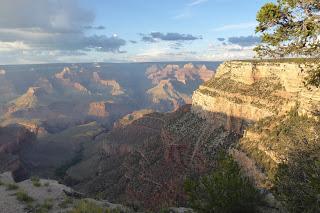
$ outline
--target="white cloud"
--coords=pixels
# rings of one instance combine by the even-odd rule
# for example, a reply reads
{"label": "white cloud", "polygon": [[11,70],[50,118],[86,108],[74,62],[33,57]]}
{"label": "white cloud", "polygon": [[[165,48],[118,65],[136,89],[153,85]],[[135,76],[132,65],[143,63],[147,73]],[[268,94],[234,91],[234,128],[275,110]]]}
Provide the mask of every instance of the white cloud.
{"label": "white cloud", "polygon": [[253,48],[256,46],[241,46],[237,44],[228,44],[224,45],[220,44],[215,44],[211,43],[208,47],[208,51],[200,57],[204,58],[202,59],[211,60],[217,60],[222,61],[226,60],[243,59],[249,59],[254,57],[255,55],[255,51],[254,53]]}
{"label": "white cloud", "polygon": [[218,32],[225,31],[235,30],[248,29],[253,28],[258,25],[257,24],[256,22],[246,22],[242,23],[226,25],[212,29],[212,31]]}
{"label": "white cloud", "polygon": [[[49,58],[53,56],[48,54],[55,51],[68,56],[74,54],[79,58],[79,52],[84,51],[88,53],[93,50],[100,52],[108,52],[117,53],[124,52],[120,50],[127,42],[114,34],[109,36],[102,34],[87,34],[87,30],[104,29],[104,26],[93,27],[95,17],[94,12],[85,8],[80,6],[80,0],[68,0],[64,1],[56,0],[1,0],[0,15],[0,51],[11,52],[6,55],[0,55],[0,63],[8,63],[7,59],[11,57],[20,62],[22,58],[31,58],[24,56],[28,52],[35,58],[31,61],[45,60],[44,54]],[[34,54],[29,51],[32,50]],[[8,61],[11,63],[11,59]]]}
{"label": "white cloud", "polygon": [[187,5],[190,6],[190,7],[199,5],[208,1],[209,0],[193,0],[192,2]]}
{"label": "white cloud", "polygon": [[192,1],[186,5],[185,6],[178,14],[173,17],[173,19],[183,19],[192,17],[192,11],[193,7],[197,6],[204,3],[208,1],[209,0],[194,0]]}
{"label": "white cloud", "polygon": [[140,62],[161,61],[183,61],[194,60],[196,56],[196,53],[191,51],[183,50],[176,51],[171,49],[173,48],[169,46],[171,45],[167,45],[162,43],[155,43],[148,49],[146,49],[142,52],[132,56],[129,56],[128,60],[131,61],[136,62]]}
{"label": "white cloud", "polygon": [[207,48],[197,52],[193,51],[189,51],[189,50],[185,48],[177,50],[174,50],[168,46],[161,44],[155,44],[148,49],[144,50],[142,53],[127,57],[129,61],[139,62],[162,61],[221,61],[239,59],[248,59],[252,58],[256,55],[253,50],[254,46],[248,46],[244,47],[237,44],[229,44],[225,45],[218,43],[210,43]]}
{"label": "white cloud", "polygon": [[8,42],[1,42],[0,40],[0,52],[7,52],[16,51],[29,50],[31,49],[30,46],[26,45],[25,43],[20,41]]}

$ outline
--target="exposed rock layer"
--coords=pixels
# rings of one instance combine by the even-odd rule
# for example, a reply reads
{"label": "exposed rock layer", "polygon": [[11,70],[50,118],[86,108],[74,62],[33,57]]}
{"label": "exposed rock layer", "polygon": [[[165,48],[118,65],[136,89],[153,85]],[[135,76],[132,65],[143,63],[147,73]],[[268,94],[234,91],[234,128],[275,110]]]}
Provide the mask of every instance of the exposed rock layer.
{"label": "exposed rock layer", "polygon": [[[223,126],[227,129],[233,130],[239,133],[243,130],[247,123],[254,122],[267,117],[284,114],[297,104],[299,105],[299,113],[312,116],[315,111],[319,111],[320,105],[320,92],[317,88],[311,91],[304,86],[304,81],[308,71],[316,65],[311,63],[302,64],[291,62],[251,62],[231,61],[220,65],[214,78],[201,86],[194,92],[192,100],[192,108],[193,112],[213,123],[215,126]],[[240,123],[235,123],[232,118],[240,118]],[[216,113],[223,114],[220,117],[215,115]]]}

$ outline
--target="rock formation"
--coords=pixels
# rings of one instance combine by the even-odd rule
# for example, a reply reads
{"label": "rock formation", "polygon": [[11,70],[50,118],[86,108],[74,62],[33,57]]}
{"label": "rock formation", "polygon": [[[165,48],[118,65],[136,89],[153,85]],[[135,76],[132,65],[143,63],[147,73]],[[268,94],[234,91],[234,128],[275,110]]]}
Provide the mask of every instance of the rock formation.
{"label": "rock formation", "polygon": [[156,108],[160,111],[176,110],[177,109],[182,105],[188,103],[191,101],[187,94],[181,93],[175,89],[172,82],[169,80],[161,80],[158,85],[153,88],[148,90],[147,93],[148,94],[150,99],[154,106],[154,108]]}
{"label": "rock formation", "polygon": [[304,65],[293,62],[249,62],[233,61],[222,64],[218,69],[215,77],[201,86],[194,92],[192,100],[192,108],[193,112],[210,121],[217,126],[222,125],[226,128],[241,133],[247,124],[275,115],[282,115],[288,112],[294,105],[299,104],[299,113],[311,115],[315,112],[319,110],[320,94],[318,90],[311,91],[306,88],[303,83],[308,70],[312,68],[313,64]]}
{"label": "rock formation", "polygon": [[89,117],[93,117],[98,119],[101,120],[108,121],[107,123],[111,125],[112,126],[115,121],[127,114],[131,112],[133,107],[128,104],[124,102],[104,101],[100,102],[93,102],[89,104],[89,106],[88,113]]}
{"label": "rock formation", "polygon": [[35,140],[35,135],[29,131],[25,127],[14,125],[16,126],[11,126],[0,128],[0,172],[12,171],[14,175],[14,179],[18,181],[26,179],[29,175],[26,169],[25,169],[23,160],[21,159],[20,152],[24,149],[32,144]]}
{"label": "rock formation", "polygon": [[[203,174],[211,168],[211,163],[195,138],[199,137],[206,141],[215,134],[207,129],[203,132],[198,130],[204,123],[203,119],[193,118],[189,105],[169,114],[156,113],[151,110],[158,109],[167,112],[178,108],[186,103],[191,103],[191,92],[214,73],[205,66],[195,65],[174,65],[164,66],[168,71],[162,76],[160,68],[153,73],[149,73],[154,80],[148,77],[145,72],[149,64],[135,64],[111,65],[102,63],[99,67],[94,67],[89,64],[70,65],[64,69],[62,64],[32,67],[31,74],[26,75],[26,80],[20,77],[25,70],[19,67],[10,68],[6,75],[0,75],[0,93],[13,90],[13,95],[5,99],[1,95],[0,106],[10,106],[8,115],[1,118],[1,125],[19,124],[31,134],[39,136],[31,145],[27,144],[16,154],[1,153],[1,165],[12,165],[10,168],[18,181],[22,180],[30,173],[44,177],[59,178],[69,184],[92,195],[101,191],[101,196],[114,200],[134,202],[144,202],[141,206],[158,209],[163,204],[167,202],[174,207],[176,199],[184,206],[185,198],[182,183],[187,174]],[[214,150],[222,144],[220,138],[217,143],[205,147]],[[228,133],[221,135],[221,138],[229,138]],[[6,144],[3,149],[9,150],[11,146]],[[15,74],[10,69],[18,69]],[[191,123],[186,128],[183,123]],[[9,167],[3,167],[2,171],[6,171]],[[164,170],[169,172],[162,176]],[[160,190],[160,184],[164,190]],[[194,152],[194,147],[198,147]]]}
{"label": "rock formation", "polygon": [[10,103],[7,110],[7,113],[10,114],[20,110],[22,110],[34,108],[38,105],[39,101],[39,97],[45,95],[45,91],[43,90],[39,87],[31,87],[29,88],[28,88],[27,92]]}
{"label": "rock formation", "polygon": [[[16,90],[14,85],[11,81],[6,78],[6,73],[3,69],[2,71],[2,74],[0,74],[0,95],[1,93],[0,100],[0,104],[3,104],[11,100],[16,97]],[[1,109],[0,111],[0,117],[1,115]]]}
{"label": "rock formation", "polygon": [[183,189],[184,178],[189,175],[193,175],[197,176],[205,173],[213,168],[214,160],[214,154],[221,146],[227,146],[234,138],[233,134],[219,130],[215,130],[208,126],[204,120],[193,115],[190,110],[190,105],[187,105],[174,112],[166,114],[160,113],[154,113],[148,114],[126,125],[118,126],[109,132],[103,134],[96,138],[95,142],[97,146],[92,153],[84,157],[80,163],[70,168],[67,173],[66,179],[73,181],[75,188],[93,195],[97,193],[109,200],[122,203],[123,202],[134,204],[149,209],[157,210],[164,204],[173,206],[179,204],[179,206],[185,206],[186,196]]}
{"label": "rock formation", "polygon": [[159,66],[154,65],[148,68],[146,72],[147,77],[151,80],[154,85],[155,86],[147,91],[148,96],[151,103],[156,106],[155,108],[160,111],[167,111],[176,110],[180,106],[191,103],[191,93],[198,87],[199,83],[204,83],[202,82],[209,80],[213,76],[214,72],[207,69],[205,65],[198,67],[194,65],[190,63],[181,67],[178,65],[167,65],[161,69]]}
{"label": "rock formation", "polygon": [[114,124],[114,128],[118,128],[123,127],[132,123],[136,120],[137,120],[145,116],[146,115],[153,113],[155,111],[148,109],[141,109],[143,110],[135,111],[123,117],[116,122]]}
{"label": "rock formation", "polygon": [[79,92],[84,94],[89,93],[88,89],[78,81],[80,80],[79,76],[79,72],[73,71],[75,70],[68,68],[70,67],[66,67],[60,72],[55,74],[55,78],[61,81],[62,84],[67,87],[70,87]]}
{"label": "rock formation", "polygon": [[[114,204],[104,200],[98,200],[87,198],[85,195],[81,194],[66,186],[61,184],[54,180],[33,178],[16,183],[9,172],[0,174],[0,180],[2,184],[0,186],[0,208],[2,212],[11,213],[43,212],[62,213],[66,213],[72,211],[72,210],[77,211],[88,203],[92,208],[101,209],[101,212],[107,212],[112,211],[130,213],[134,211],[120,204]],[[5,189],[9,186],[15,186],[9,190]],[[79,202],[83,205],[80,207]]]}
{"label": "rock formation", "polygon": [[39,78],[35,84],[36,87],[40,87],[41,88],[48,94],[52,94],[54,91],[54,89],[52,83],[46,78]]}
{"label": "rock formation", "polygon": [[181,67],[178,65],[166,65],[165,67],[161,68],[158,66],[154,65],[148,68],[146,72],[147,77],[152,80],[153,84],[157,84],[162,80],[170,79],[172,80],[176,80],[184,84],[188,83],[189,81],[200,80],[204,82],[205,81],[209,80],[213,75],[214,71],[210,70],[204,65],[197,67],[190,63],[186,64]]}
{"label": "rock formation", "polygon": [[[294,106],[300,114],[313,119],[315,107],[319,106],[319,91],[315,90],[311,92],[303,86],[305,71],[302,65],[286,62],[237,62],[227,62],[220,66],[215,77],[205,83],[194,92],[192,99],[192,106],[184,106],[174,112],[165,114],[153,113],[145,115],[124,125],[118,125],[111,131],[103,134],[96,138],[97,146],[96,151],[84,157],[83,161],[68,170],[68,178],[76,182],[75,187],[93,195],[97,193],[106,198],[120,202],[129,202],[146,208],[156,210],[164,203],[169,205],[175,203],[185,206],[186,196],[183,190],[183,182],[187,176],[196,177],[206,174],[215,168],[216,154],[221,149],[229,152],[242,168],[245,174],[250,177],[257,186],[266,191],[270,190],[271,182],[257,165],[259,161],[249,154],[254,153],[259,157],[266,155],[267,163],[272,160],[278,164],[288,159],[286,143],[282,141],[268,145],[268,131],[278,125],[277,119],[283,119]],[[308,131],[303,130],[312,139],[306,141],[316,141],[319,127],[313,125]],[[262,136],[257,132],[247,130],[260,122],[264,124],[265,131]],[[161,91],[167,91],[171,87],[161,83],[165,80],[160,80]],[[278,205],[271,193],[265,197],[273,197],[270,209]],[[275,122],[269,122],[267,126],[263,121],[270,118],[276,118]],[[291,131],[284,126],[280,131]],[[174,97],[175,93],[167,93],[170,97]],[[190,64],[184,69],[193,69]],[[297,146],[291,143],[287,148]],[[307,125],[315,123],[308,120]],[[91,165],[97,165],[94,169]]]}
{"label": "rock formation", "polygon": [[99,72],[93,72],[93,81],[107,87],[111,88],[111,93],[114,97],[115,96],[126,94],[125,93],[123,89],[120,85],[116,80],[105,80],[101,79],[98,73]]}
{"label": "rock formation", "polygon": [[307,89],[303,83],[308,72],[316,66],[312,61],[303,63],[284,61],[238,61],[226,62],[219,67],[214,78],[202,85],[193,95],[192,111],[200,117],[207,120],[211,127],[215,129],[221,127],[230,132],[234,132],[243,137],[239,140],[235,140],[233,148],[228,151],[242,169],[242,175],[249,177],[257,188],[266,193],[265,198],[268,204],[276,212],[289,212],[304,211],[308,209],[320,209],[316,202],[319,193],[314,190],[314,184],[319,184],[319,181],[309,181],[319,174],[319,167],[316,166],[320,159],[319,150],[320,145],[319,140],[320,127],[319,123],[320,91],[316,88]]}
{"label": "rock formation", "polygon": [[104,102],[92,102],[94,103],[90,103],[88,115],[99,117],[104,117],[108,116],[109,113],[107,112],[106,105],[108,103]]}

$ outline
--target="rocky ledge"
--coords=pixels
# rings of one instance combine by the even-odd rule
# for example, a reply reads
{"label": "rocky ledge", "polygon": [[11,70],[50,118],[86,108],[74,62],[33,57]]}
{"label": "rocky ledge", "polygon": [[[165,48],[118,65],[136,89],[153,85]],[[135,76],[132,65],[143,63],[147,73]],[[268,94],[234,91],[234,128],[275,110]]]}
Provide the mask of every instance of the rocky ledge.
{"label": "rocky ledge", "polygon": [[261,119],[275,115],[281,115],[287,113],[293,106],[298,105],[300,114],[304,114],[311,116],[320,109],[320,90],[313,88],[309,91],[304,85],[304,81],[308,71],[316,65],[312,62],[308,62],[303,64],[298,62],[274,62],[270,61],[266,62],[260,61],[230,61],[220,65],[214,78],[208,81],[194,92],[192,99],[192,110],[201,117],[206,119],[217,127],[223,126],[227,129],[241,134],[248,123],[256,122]]}
{"label": "rocky ledge", "polygon": [[77,212],[81,210],[87,212],[98,209],[102,212],[118,212],[129,213],[134,211],[126,207],[119,204],[114,204],[104,200],[98,200],[87,198],[84,194],[77,192],[72,189],[53,180],[45,179],[40,179],[36,177],[17,183],[13,179],[10,173],[8,172],[0,174],[0,206],[1,212],[12,213],[41,212],[61,213],[66,212]]}

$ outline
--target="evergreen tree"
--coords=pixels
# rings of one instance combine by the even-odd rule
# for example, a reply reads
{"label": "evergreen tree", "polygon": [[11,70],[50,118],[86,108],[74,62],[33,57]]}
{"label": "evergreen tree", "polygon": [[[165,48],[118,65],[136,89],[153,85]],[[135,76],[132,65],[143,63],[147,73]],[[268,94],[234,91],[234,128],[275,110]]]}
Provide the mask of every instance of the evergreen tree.
{"label": "evergreen tree", "polygon": [[[280,57],[293,56],[319,58],[320,56],[320,0],[277,0],[277,3],[268,3],[263,6],[257,14],[257,20],[259,24],[256,29],[256,32],[262,34],[261,38],[262,42],[255,49],[259,57]],[[307,79],[306,83],[320,88],[320,66],[312,71]],[[320,63],[320,58],[318,62]]]}

